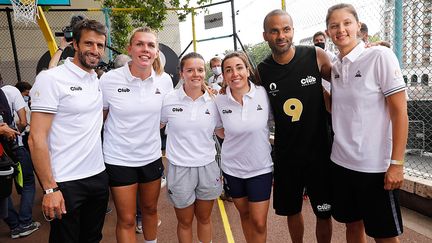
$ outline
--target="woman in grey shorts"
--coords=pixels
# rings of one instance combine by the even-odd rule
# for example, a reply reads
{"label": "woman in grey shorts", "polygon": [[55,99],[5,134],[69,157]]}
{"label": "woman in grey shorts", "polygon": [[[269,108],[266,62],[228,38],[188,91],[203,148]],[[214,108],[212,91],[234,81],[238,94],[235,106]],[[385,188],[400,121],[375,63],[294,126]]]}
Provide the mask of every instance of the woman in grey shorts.
{"label": "woman in grey shorts", "polygon": [[163,102],[161,120],[162,126],[167,124],[167,136],[166,155],[169,162],[167,180],[168,196],[174,207],[178,221],[177,232],[179,242],[192,242],[192,223],[195,214],[197,220],[197,233],[199,242],[211,242],[212,238],[211,212],[215,199],[220,195],[222,188],[220,170],[215,160],[215,143],[212,137],[216,129],[221,128],[221,121],[213,98],[204,84],[205,74],[205,61],[200,54],[193,52],[183,57],[180,63],[180,74],[184,82],[183,86],[166,95]]}

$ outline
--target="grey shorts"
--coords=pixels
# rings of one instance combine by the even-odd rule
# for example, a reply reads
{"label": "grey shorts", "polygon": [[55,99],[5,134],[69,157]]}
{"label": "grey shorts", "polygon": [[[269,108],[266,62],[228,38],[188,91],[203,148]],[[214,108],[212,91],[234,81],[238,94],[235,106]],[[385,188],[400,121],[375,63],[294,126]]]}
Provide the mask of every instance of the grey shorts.
{"label": "grey shorts", "polygon": [[205,166],[197,167],[189,167],[175,166],[168,162],[167,187],[168,197],[174,207],[180,209],[185,208],[193,204],[196,199],[203,200],[213,200],[219,197],[222,191],[222,186],[221,173],[217,163],[215,161]]}

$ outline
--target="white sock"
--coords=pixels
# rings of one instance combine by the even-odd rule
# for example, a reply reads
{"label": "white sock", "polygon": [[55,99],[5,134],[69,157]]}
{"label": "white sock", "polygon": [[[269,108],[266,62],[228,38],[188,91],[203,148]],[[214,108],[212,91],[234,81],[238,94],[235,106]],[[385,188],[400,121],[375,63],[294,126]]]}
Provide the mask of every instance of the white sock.
{"label": "white sock", "polygon": [[144,240],[144,243],[157,243],[157,238],[153,240]]}

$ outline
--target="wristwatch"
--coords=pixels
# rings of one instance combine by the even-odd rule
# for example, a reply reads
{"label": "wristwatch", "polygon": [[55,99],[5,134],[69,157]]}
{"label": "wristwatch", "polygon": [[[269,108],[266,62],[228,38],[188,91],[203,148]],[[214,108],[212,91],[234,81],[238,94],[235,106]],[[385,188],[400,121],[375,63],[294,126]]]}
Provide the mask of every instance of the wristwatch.
{"label": "wristwatch", "polygon": [[390,164],[395,165],[404,165],[404,160],[393,160],[393,158],[390,162]]}
{"label": "wristwatch", "polygon": [[43,194],[48,194],[56,192],[60,190],[60,188],[58,187],[54,187],[56,188],[51,188],[43,191]]}

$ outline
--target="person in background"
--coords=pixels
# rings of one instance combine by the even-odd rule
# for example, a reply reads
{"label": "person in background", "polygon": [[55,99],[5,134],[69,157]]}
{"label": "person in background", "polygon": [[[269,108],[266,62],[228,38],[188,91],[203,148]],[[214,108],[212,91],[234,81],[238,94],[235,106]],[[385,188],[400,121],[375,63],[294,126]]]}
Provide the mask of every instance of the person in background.
{"label": "person in background", "polygon": [[406,87],[398,61],[391,49],[380,46],[366,48],[363,42],[358,40],[358,36],[361,26],[356,10],[352,5],[342,3],[329,7],[326,19],[327,33],[339,51],[338,59],[332,63],[332,121],[335,134],[331,155],[332,188],[333,194],[332,215],[338,222],[345,223],[346,229],[346,239],[347,243],[358,242],[367,242],[366,235],[375,238],[375,242],[399,242],[398,236],[404,231],[398,197],[398,193],[404,179],[403,171],[404,157],[408,132],[408,122],[406,92]]}
{"label": "person in background", "polygon": [[390,48],[391,46],[391,44],[389,42],[385,41],[380,41],[370,42],[369,39],[370,37],[368,33],[368,27],[365,23],[361,23],[361,25],[359,35],[360,39],[365,43],[366,47],[376,46],[379,45],[384,46]]}
{"label": "person in background", "polygon": [[140,27],[133,30],[129,38],[128,53],[132,60],[121,67],[108,72],[101,77],[101,88],[103,95],[104,116],[105,120],[103,149],[105,162],[109,176],[111,191],[117,211],[116,237],[118,242],[136,242],[135,225],[137,194],[139,190],[139,202],[142,214],[142,222],[144,238],[146,243],[157,243],[157,232],[158,220],[157,207],[164,167],[162,163],[160,128],[161,110],[164,96],[173,89],[173,84],[169,75],[163,72],[163,68],[160,62],[158,41],[156,33],[148,27]]}
{"label": "person in background", "polygon": [[[32,211],[35,195],[35,181],[33,165],[29,152],[24,146],[22,135],[19,135],[14,142],[16,147],[11,152],[20,164],[23,177],[22,188],[19,189],[21,195],[20,200],[20,206],[18,211],[16,211],[13,205],[12,197],[8,197],[8,216],[5,220],[9,227],[11,234],[11,238],[15,239],[21,237],[27,236],[38,230],[41,224],[37,221],[33,221]],[[6,96],[10,109],[10,114],[15,118],[11,126],[24,135],[28,123],[27,122],[26,108],[28,109],[27,105],[20,91],[15,87],[10,85],[6,85],[1,88]],[[28,94],[28,90],[23,92]]]}
{"label": "person in background", "polygon": [[31,83],[25,82],[17,82],[15,86],[20,92],[25,101],[27,105],[25,108],[26,113],[27,125],[25,129],[21,135],[24,146],[29,152],[30,150],[28,146],[28,140],[30,129],[29,123],[30,125],[31,112],[30,108],[31,106],[31,102],[30,98],[29,93],[32,87]]}
{"label": "person in background", "polygon": [[302,213],[303,195],[304,188],[306,187],[313,211],[316,216],[316,234],[317,242],[331,242],[332,229],[331,216],[331,204],[330,149],[327,119],[327,114],[324,102],[324,96],[321,82],[322,78],[330,79],[331,65],[327,55],[321,48],[312,46],[293,46],[294,25],[291,17],[285,10],[274,10],[267,14],[263,22],[264,31],[263,36],[273,53],[258,65],[259,75],[262,83],[268,94],[273,113],[275,123],[274,160],[274,173],[273,204],[276,214],[286,216],[291,239],[294,243],[303,242],[304,226]]}
{"label": "person in background", "polygon": [[[63,53],[70,54],[71,54],[72,57],[74,53],[74,49],[72,45],[72,39],[71,41],[67,41],[64,35],[60,39],[60,44],[57,50],[51,58],[48,67],[48,69],[58,66],[62,58]],[[74,25],[83,20],[87,18],[86,17],[82,15],[73,15],[70,21],[69,28],[73,28]],[[63,59],[65,58],[63,55]],[[62,61],[61,64],[63,63]]]}
{"label": "person in background", "polygon": [[[320,47],[321,49],[325,50],[325,51],[329,58],[331,62],[336,58],[336,55],[332,52],[326,48],[326,34],[320,30],[313,35],[313,42],[314,46]],[[330,82],[324,79],[322,81],[322,85],[327,92],[330,93],[331,87],[331,86]]]}
{"label": "person in background", "polygon": [[222,62],[221,58],[217,57],[213,57],[210,61],[210,69],[211,69],[213,74],[208,80],[208,84],[210,88],[215,90],[218,91],[220,90],[223,84],[223,77],[221,69],[221,62]]}
{"label": "person in background", "polygon": [[215,199],[220,195],[222,188],[220,169],[215,159],[216,151],[213,136],[214,132],[221,127],[220,117],[212,94],[205,83],[205,61],[199,53],[191,52],[183,57],[180,62],[180,75],[184,82],[182,87],[171,92],[164,98],[161,117],[161,125],[168,124],[166,156],[169,162],[168,167],[167,181],[168,197],[173,205],[177,218],[177,236],[179,242],[193,242],[193,232],[192,227],[195,216],[197,220],[197,229],[198,241],[207,243],[212,242],[212,234],[211,213]]}
{"label": "person in background", "polygon": [[240,215],[243,232],[247,242],[266,242],[267,230],[267,218],[273,178],[272,174],[273,166],[271,155],[269,124],[272,119],[269,101],[265,89],[255,83],[254,75],[246,55],[240,51],[227,54],[222,62],[222,67],[224,79],[227,85],[226,94],[219,94],[216,98],[216,102],[222,121],[225,136],[221,154],[221,168],[223,172],[225,192],[229,192]]}
{"label": "person in background", "polygon": [[107,36],[107,29],[103,24],[95,20],[86,19],[73,26],[73,46],[75,50],[74,58],[67,58],[64,64],[41,72],[37,76],[33,87],[30,92],[32,102],[31,129],[29,144],[35,169],[44,192],[42,203],[42,212],[51,225],[49,242],[53,243],[62,242],[100,242],[102,238],[102,230],[109,197],[108,176],[105,170],[101,141],[101,132],[103,120],[103,109],[102,94],[99,81],[94,70],[97,66],[105,51]]}

